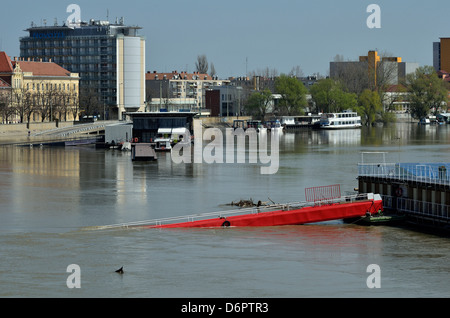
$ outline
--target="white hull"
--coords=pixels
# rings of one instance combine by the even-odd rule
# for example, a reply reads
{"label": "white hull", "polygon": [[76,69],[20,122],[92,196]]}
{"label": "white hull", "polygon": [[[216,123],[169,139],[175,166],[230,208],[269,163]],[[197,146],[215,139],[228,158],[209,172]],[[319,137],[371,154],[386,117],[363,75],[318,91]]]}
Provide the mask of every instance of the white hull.
{"label": "white hull", "polygon": [[320,129],[348,129],[361,128],[362,124],[361,123],[361,117],[356,114],[358,113],[352,112],[344,112],[340,113],[333,113],[323,114],[320,120]]}
{"label": "white hull", "polygon": [[363,126],[360,124],[358,124],[353,125],[333,125],[329,126],[321,125],[320,128],[323,129],[335,130],[338,129],[351,129],[360,128]]}

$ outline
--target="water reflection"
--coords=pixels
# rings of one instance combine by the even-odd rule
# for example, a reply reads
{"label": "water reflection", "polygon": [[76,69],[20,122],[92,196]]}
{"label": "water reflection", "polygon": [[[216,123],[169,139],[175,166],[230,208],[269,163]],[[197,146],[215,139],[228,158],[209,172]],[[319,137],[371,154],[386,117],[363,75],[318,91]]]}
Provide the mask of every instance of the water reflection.
{"label": "water reflection", "polygon": [[225,204],[242,199],[282,202],[304,200],[304,188],[332,184],[340,184],[343,193],[353,190],[356,186],[357,164],[360,160],[360,151],[386,151],[388,163],[413,158],[415,162],[448,161],[449,143],[448,126],[422,126],[407,123],[388,126],[334,131],[306,130],[293,133],[287,132],[280,136],[280,164],[278,172],[273,175],[260,175],[260,163],[250,164],[247,159],[245,163],[186,163],[174,164],[169,153],[159,153],[157,162],[133,162],[128,152],[95,149],[94,147],[53,148],[5,147],[0,148],[0,196],[3,211],[21,212],[52,215],[60,215],[71,210],[65,216],[71,219],[79,217],[78,223],[91,225],[116,223],[221,210]]}

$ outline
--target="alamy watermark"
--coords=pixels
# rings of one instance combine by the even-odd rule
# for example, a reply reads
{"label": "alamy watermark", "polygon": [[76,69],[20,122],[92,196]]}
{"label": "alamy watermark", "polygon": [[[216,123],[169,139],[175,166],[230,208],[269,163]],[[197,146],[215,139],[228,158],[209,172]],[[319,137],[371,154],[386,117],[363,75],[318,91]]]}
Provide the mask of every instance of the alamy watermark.
{"label": "alamy watermark", "polygon": [[66,25],[70,27],[74,27],[75,26],[81,22],[81,9],[79,5],[75,4],[71,4],[67,6],[66,11],[67,13],[71,13],[68,17],[66,21]]}
{"label": "alamy watermark", "polygon": [[71,289],[76,288],[81,288],[81,269],[79,265],[75,264],[71,264],[67,266],[66,272],[71,273],[68,277],[67,276],[66,283],[67,287]]}
{"label": "alamy watermark", "polygon": [[[267,133],[259,133],[253,128],[249,128],[244,131],[241,127],[236,129],[230,128],[225,128],[225,139],[221,129],[217,128],[208,128],[203,131],[202,120],[194,121],[194,146],[192,147],[190,143],[191,138],[188,131],[183,138],[184,142],[180,142],[175,145],[172,150],[171,156],[174,163],[192,163],[192,157],[194,163],[245,163],[247,150],[246,145],[246,138],[248,138],[248,163],[258,163],[258,158],[260,163],[264,165],[260,169],[260,174],[274,174],[278,171],[279,165],[279,132],[277,129]],[[270,153],[269,155],[268,142],[270,137]],[[204,141],[210,141],[210,142],[203,147]],[[194,154],[192,155],[192,148],[194,148]],[[237,141],[235,145],[235,138]]]}
{"label": "alamy watermark", "polygon": [[381,9],[379,5],[375,4],[371,4],[367,7],[366,11],[367,13],[371,13],[368,17],[366,21],[366,23],[367,27],[371,29],[376,28],[381,28]]}
{"label": "alamy watermark", "polygon": [[367,266],[366,272],[371,274],[367,277],[366,282],[367,287],[372,289],[373,288],[381,288],[381,269],[379,265],[375,264],[371,264]]}

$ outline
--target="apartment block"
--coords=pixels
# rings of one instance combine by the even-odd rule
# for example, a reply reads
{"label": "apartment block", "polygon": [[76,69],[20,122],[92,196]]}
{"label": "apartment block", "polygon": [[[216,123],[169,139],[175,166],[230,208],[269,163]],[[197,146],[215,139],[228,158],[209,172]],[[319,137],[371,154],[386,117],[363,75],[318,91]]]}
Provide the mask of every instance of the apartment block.
{"label": "apartment block", "polygon": [[190,110],[199,112],[206,107],[205,92],[211,87],[218,87],[227,85],[231,82],[228,80],[221,80],[216,77],[212,77],[207,74],[203,74],[196,72],[191,73],[174,71],[170,73],[162,73],[154,71],[152,72],[147,72],[145,76],[146,80],[146,98],[148,102],[148,110],[154,111],[158,109],[163,109],[169,111]]}

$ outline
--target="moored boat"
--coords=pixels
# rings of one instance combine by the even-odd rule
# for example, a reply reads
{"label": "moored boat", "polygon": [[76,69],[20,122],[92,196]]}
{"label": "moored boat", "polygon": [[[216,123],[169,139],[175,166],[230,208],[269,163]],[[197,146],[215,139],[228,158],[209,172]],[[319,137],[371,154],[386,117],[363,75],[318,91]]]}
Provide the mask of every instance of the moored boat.
{"label": "moored boat", "polygon": [[261,121],[257,120],[248,120],[247,123],[247,129],[250,128],[256,129],[254,130],[257,132],[266,132],[267,130],[266,126],[265,128]]}
{"label": "moored boat", "polygon": [[338,129],[359,128],[362,126],[361,121],[361,117],[355,112],[347,111],[339,113],[325,113],[321,115],[320,122],[320,129]]}
{"label": "moored boat", "polygon": [[362,225],[397,225],[402,223],[406,220],[406,216],[402,215],[384,215],[383,213],[379,212],[375,214],[368,214],[363,217],[358,218],[349,220],[346,220],[347,223],[352,223]]}
{"label": "moored boat", "polygon": [[272,120],[265,123],[265,125],[269,131],[273,132],[277,131],[278,133],[282,133],[283,129],[283,127],[278,119],[274,119],[276,120]]}

